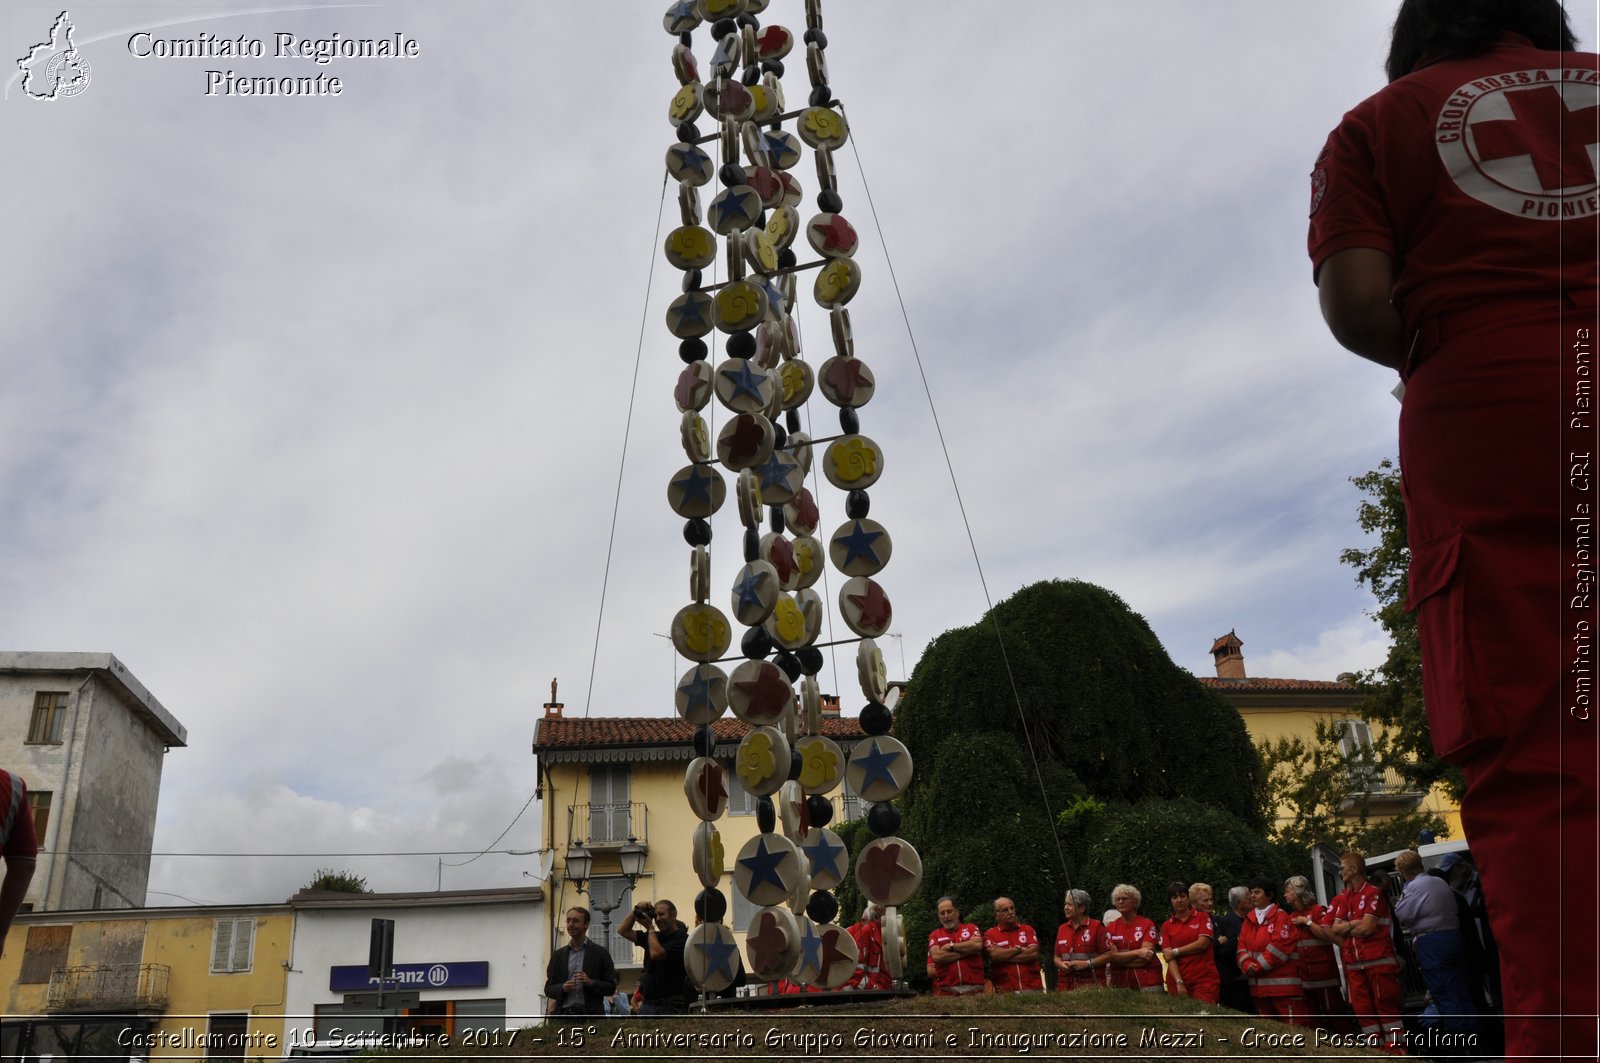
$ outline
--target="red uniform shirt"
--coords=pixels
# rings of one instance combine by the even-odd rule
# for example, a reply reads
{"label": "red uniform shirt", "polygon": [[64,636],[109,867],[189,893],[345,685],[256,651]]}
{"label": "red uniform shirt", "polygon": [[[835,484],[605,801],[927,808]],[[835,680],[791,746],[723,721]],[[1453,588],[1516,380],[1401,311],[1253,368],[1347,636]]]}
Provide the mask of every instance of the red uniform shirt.
{"label": "red uniform shirt", "polygon": [[[1333,945],[1317,938],[1308,927],[1297,927],[1299,938],[1296,947],[1296,955],[1303,984],[1307,990],[1331,988],[1341,985]],[[1333,923],[1334,917],[1330,909],[1319,904],[1294,914],[1308,917],[1315,925],[1327,927]]]}
{"label": "red uniform shirt", "polygon": [[982,949],[969,955],[964,955],[950,963],[934,964],[931,955],[934,947],[948,947],[961,942],[977,939],[981,942],[981,935],[977,927],[971,924],[958,924],[954,929],[946,931],[942,926],[935,927],[929,936],[929,963],[934,965],[933,985],[936,992],[963,986],[982,987],[984,982]]}
{"label": "red uniform shirt", "polygon": [[847,931],[858,947],[858,964],[855,972],[846,984],[846,988],[861,989],[892,989],[892,979],[883,968],[883,947],[880,923],[873,921],[864,921],[851,925]]}
{"label": "red uniform shirt", "polygon": [[[990,959],[991,979],[997,992],[1010,992],[1042,989],[1043,985],[1039,960],[1017,961]],[[1039,938],[1034,928],[1026,924],[1019,924],[1008,930],[996,925],[984,933],[984,949],[1039,946]]]}
{"label": "red uniform shirt", "polygon": [[1238,945],[1239,967],[1247,978],[1252,996],[1270,997],[1301,996],[1303,991],[1296,955],[1296,945],[1299,935],[1288,914],[1274,904],[1267,909],[1264,920],[1259,920],[1255,911],[1248,912],[1241,930]]}
{"label": "red uniform shirt", "polygon": [[1180,973],[1191,994],[1198,987],[1215,987],[1220,991],[1220,976],[1210,942],[1214,942],[1217,934],[1209,914],[1192,909],[1181,922],[1175,915],[1167,919],[1160,930],[1162,948],[1180,949],[1204,937],[1210,940],[1205,948],[1196,953],[1178,958],[1175,971],[1169,962],[1166,981],[1169,993],[1176,990],[1176,975]]}
{"label": "red uniform shirt", "polygon": [[[1105,925],[1104,932],[1108,951],[1132,951],[1147,948],[1158,953],[1160,948],[1160,937],[1154,922],[1140,915],[1117,919]],[[1112,966],[1111,984],[1115,987],[1141,990],[1161,987],[1161,969],[1159,959],[1153,959],[1149,965],[1141,968]]]}
{"label": "red uniform shirt", "polygon": [[[1063,922],[1058,929],[1054,951],[1055,957],[1069,962],[1090,961],[1105,951],[1104,928],[1100,921],[1087,916],[1082,926],[1075,929],[1070,923]],[[1067,972],[1058,970],[1057,990],[1064,991],[1102,984],[1099,971]]]}
{"label": "red uniform shirt", "polygon": [[6,859],[30,861],[36,859],[38,845],[35,834],[32,811],[28,805],[26,787],[21,777],[0,768],[0,847]]}
{"label": "red uniform shirt", "polygon": [[[1600,207],[1600,188],[1591,155],[1596,139],[1596,55],[1541,51],[1520,35],[1506,33],[1484,54],[1425,63],[1351,110],[1331,134],[1313,170],[1309,248],[1316,270],[1334,252],[1358,246],[1388,252],[1396,266],[1395,302],[1409,331],[1443,313],[1473,307],[1485,300],[1548,299],[1560,282],[1569,291],[1592,291],[1595,281],[1593,244]],[[1395,130],[1429,130],[1430,136],[1394,136]]]}
{"label": "red uniform shirt", "polygon": [[1368,915],[1374,916],[1377,922],[1377,930],[1365,939],[1351,935],[1342,940],[1342,954],[1347,969],[1374,966],[1398,966],[1392,935],[1392,916],[1388,900],[1375,884],[1368,882],[1355,891],[1345,890],[1334,897],[1330,909],[1334,918],[1357,923]]}

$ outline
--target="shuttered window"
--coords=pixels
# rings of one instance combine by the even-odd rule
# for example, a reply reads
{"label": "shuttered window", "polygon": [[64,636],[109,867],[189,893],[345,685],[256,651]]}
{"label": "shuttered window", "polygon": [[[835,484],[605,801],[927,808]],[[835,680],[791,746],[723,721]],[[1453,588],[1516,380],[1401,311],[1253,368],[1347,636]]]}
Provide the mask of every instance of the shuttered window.
{"label": "shuttered window", "polygon": [[250,971],[251,966],[255,920],[249,917],[236,918],[220,918],[215,921],[211,969],[212,973],[233,973]]}
{"label": "shuttered window", "polygon": [[23,983],[48,983],[53,969],[67,966],[67,957],[72,928],[66,925],[29,927],[18,982]]}

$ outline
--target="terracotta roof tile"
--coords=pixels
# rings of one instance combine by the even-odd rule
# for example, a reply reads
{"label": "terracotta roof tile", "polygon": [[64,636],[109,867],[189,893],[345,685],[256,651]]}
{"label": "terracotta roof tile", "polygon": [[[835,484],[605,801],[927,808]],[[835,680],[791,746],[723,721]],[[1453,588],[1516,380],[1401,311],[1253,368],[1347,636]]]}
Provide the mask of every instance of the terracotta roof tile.
{"label": "terracotta roof tile", "polygon": [[[539,721],[533,750],[536,754],[545,751],[648,746],[688,746],[694,730],[687,722],[675,717],[596,717],[587,718],[544,718]],[[853,740],[864,736],[857,718],[823,717],[822,734],[835,739]],[[712,724],[718,743],[736,743],[750,731],[750,725],[726,715]]]}
{"label": "terracotta roof tile", "polygon": [[1196,677],[1204,686],[1219,690],[1242,690],[1256,692],[1282,692],[1305,691],[1354,693],[1358,690],[1351,683],[1336,680],[1332,681],[1254,677],[1239,679],[1227,679],[1211,676]]}

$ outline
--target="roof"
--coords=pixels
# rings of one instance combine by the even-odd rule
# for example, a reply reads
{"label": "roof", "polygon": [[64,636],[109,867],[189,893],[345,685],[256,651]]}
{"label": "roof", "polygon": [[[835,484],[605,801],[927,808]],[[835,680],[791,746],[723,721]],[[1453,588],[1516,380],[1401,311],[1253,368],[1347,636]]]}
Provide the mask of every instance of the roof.
{"label": "roof", "polygon": [[302,889],[286,901],[289,908],[298,909],[454,907],[512,903],[537,904],[543,901],[543,890],[538,887],[517,887],[440,891],[369,893],[357,893],[342,891]]}
{"label": "roof", "polygon": [[1236,709],[1305,709],[1309,710],[1350,709],[1365,698],[1366,693],[1350,683],[1339,680],[1313,680],[1260,677],[1231,679],[1211,676],[1200,676],[1196,679],[1205,687],[1218,693]]}
{"label": "roof", "polygon": [[[678,717],[592,717],[587,719],[546,717],[537,721],[533,745],[534,754],[556,762],[614,762],[620,760],[689,760],[692,756],[690,744],[695,728]],[[822,720],[822,734],[846,745],[865,737],[857,718],[826,716]],[[751,729],[751,725],[732,717],[724,717],[711,724],[719,746],[736,746]]]}
{"label": "roof", "polygon": [[134,714],[154,730],[168,747],[186,747],[187,731],[132,673],[123,663],[110,653],[66,652],[0,651],[0,673],[25,673],[32,672],[65,673],[92,672],[105,681],[120,694]]}
{"label": "roof", "polygon": [[1220,690],[1237,690],[1286,692],[1301,691],[1342,692],[1357,693],[1357,688],[1347,682],[1337,680],[1331,681],[1256,677],[1233,679],[1203,676],[1197,678],[1205,686]]}

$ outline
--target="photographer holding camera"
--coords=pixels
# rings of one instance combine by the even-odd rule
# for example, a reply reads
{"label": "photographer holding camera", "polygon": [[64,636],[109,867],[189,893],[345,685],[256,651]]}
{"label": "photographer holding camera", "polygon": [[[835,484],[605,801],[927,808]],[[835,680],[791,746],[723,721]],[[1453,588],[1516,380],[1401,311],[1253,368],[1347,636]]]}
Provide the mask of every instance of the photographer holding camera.
{"label": "photographer holding camera", "polygon": [[671,901],[661,900],[652,904],[643,902],[630,911],[618,928],[619,936],[646,950],[643,962],[641,1016],[686,1013],[688,995],[684,959],[688,935],[687,927],[676,919],[677,909]]}

